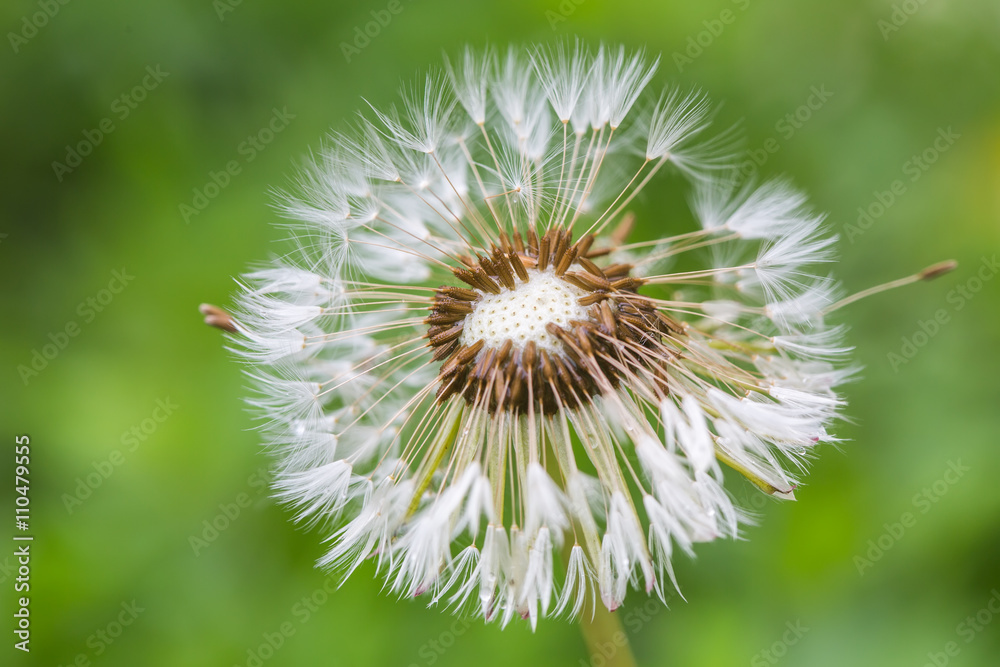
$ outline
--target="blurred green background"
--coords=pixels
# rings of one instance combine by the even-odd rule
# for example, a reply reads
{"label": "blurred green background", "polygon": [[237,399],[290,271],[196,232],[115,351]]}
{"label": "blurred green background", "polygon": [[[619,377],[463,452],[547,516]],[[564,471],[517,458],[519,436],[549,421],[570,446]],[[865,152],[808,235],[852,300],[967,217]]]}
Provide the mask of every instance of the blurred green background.
{"label": "blurred green background", "polygon": [[[1000,621],[987,606],[1000,587],[1000,334],[996,256],[1000,232],[1000,6],[995,2],[716,0],[703,3],[573,0],[482,2],[400,0],[400,11],[366,43],[355,38],[390,4],[385,0],[328,3],[185,0],[143,2],[14,0],[0,7],[0,133],[2,327],[3,508],[12,508],[13,436],[31,434],[33,653],[13,651],[13,545],[1,548],[3,665],[579,665],[587,659],[575,625],[547,620],[534,635],[519,623],[502,631],[383,595],[367,567],[330,595],[313,563],[323,551],[320,534],[301,531],[264,488],[267,462],[243,403],[245,381],[218,334],[200,323],[199,302],[228,303],[234,276],[281,247],[270,191],[288,184],[303,157],[365,104],[392,103],[398,84],[466,44],[548,41],[575,35],[663,52],[658,82],[701,87],[719,104],[722,123],[743,122],[748,153],[763,176],[789,173],[842,233],[838,274],[852,291],[911,273],[940,259],[958,258],[958,272],[859,303],[842,312],[865,372],[847,391],[851,422],[838,428],[844,446],[824,451],[794,503],[754,501],[763,521],[740,541],[700,545],[697,561],[678,559],[678,576],[687,599],[664,609],[633,593],[622,614],[642,665],[1000,665]],[[679,179],[665,179],[634,206],[646,237],[671,219],[688,220]],[[240,173],[204,190],[234,160]],[[258,136],[279,112],[278,133]]]}

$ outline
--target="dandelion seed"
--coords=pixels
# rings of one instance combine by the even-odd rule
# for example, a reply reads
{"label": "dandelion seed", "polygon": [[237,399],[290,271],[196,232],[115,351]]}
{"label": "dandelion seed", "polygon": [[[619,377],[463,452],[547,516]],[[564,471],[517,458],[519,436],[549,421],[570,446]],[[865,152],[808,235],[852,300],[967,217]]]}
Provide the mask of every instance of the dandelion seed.
{"label": "dandelion seed", "polygon": [[[422,596],[499,622],[592,612],[595,604],[618,608],[630,586],[662,596],[676,582],[672,560],[676,547],[691,555],[696,543],[736,535],[747,518],[723,487],[724,469],[735,470],[775,497],[790,498],[806,460],[818,444],[833,440],[827,429],[844,405],[834,388],[850,376],[842,326],[826,326],[824,315],[838,295],[837,283],[814,267],[831,259],[832,236],[788,182],[740,183],[732,170],[721,169],[720,135],[712,136],[710,104],[698,93],[647,91],[657,63],[619,47],[590,50],[577,43],[553,48],[465,54],[403,93],[402,105],[363,121],[355,134],[338,134],[283,207],[294,222],[299,251],[247,275],[235,315],[206,306],[209,323],[231,330],[255,376],[268,440],[278,453],[277,489],[302,520],[328,527],[330,549],[320,562],[346,575],[370,560],[398,596]],[[702,227],[627,244],[632,218],[621,213],[640,190],[671,169],[693,180],[692,207]],[[701,269],[672,273],[655,268],[682,253],[715,258]]]}

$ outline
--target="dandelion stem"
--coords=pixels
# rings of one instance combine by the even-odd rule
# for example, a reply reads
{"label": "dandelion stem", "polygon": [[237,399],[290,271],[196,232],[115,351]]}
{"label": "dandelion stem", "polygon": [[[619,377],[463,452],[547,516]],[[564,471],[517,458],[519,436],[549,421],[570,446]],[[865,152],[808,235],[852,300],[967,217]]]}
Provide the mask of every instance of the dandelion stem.
{"label": "dandelion stem", "polygon": [[581,628],[590,658],[589,665],[604,665],[608,667],[636,667],[636,663],[628,637],[623,628],[619,615],[610,611],[602,604],[595,604],[596,609],[592,618],[585,613],[581,615]]}

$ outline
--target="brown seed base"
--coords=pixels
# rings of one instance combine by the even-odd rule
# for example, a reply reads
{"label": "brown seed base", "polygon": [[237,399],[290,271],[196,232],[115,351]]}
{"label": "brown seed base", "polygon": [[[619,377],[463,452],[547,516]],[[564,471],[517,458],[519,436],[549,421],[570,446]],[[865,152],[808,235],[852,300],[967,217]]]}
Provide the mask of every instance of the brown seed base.
{"label": "brown seed base", "polygon": [[[523,415],[532,404],[536,413],[553,414],[562,408],[573,409],[600,394],[617,388],[625,372],[638,366],[646,369],[661,368],[667,362],[659,348],[664,336],[682,334],[682,328],[636,292],[644,280],[630,276],[631,264],[614,264],[601,269],[590,258],[606,254],[607,250],[590,250],[595,237],[588,234],[573,244],[571,230],[552,228],[539,238],[530,228],[526,239],[517,231],[511,240],[505,233],[500,235],[500,247],[493,247],[490,254],[461,258],[466,267],[453,269],[454,275],[469,287],[438,287],[430,315],[425,321],[428,326],[427,336],[435,360],[443,361],[438,378],[437,402],[442,403],[457,393],[492,414],[502,410]],[[465,347],[459,343],[466,315],[473,313],[482,292],[495,294],[517,287],[515,276],[525,282],[530,271],[551,269],[564,281],[588,292],[578,303],[591,307],[586,321],[571,321],[569,329],[550,323],[546,330],[560,341],[563,354],[551,354],[530,342],[520,350],[509,339],[499,348],[486,348],[481,340]],[[658,392],[667,393],[665,368],[657,376]]]}

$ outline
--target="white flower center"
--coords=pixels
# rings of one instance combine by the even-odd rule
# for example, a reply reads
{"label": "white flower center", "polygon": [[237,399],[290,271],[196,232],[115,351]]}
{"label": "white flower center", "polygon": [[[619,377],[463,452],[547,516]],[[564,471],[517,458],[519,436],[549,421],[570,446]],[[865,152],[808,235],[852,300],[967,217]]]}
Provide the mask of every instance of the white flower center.
{"label": "white flower center", "polygon": [[514,290],[505,289],[499,294],[484,293],[476,304],[472,313],[466,316],[463,331],[459,340],[461,345],[468,346],[482,340],[486,347],[500,348],[506,339],[510,339],[515,347],[523,349],[529,342],[534,342],[538,349],[561,354],[561,346],[558,340],[546,331],[546,326],[551,323],[568,329],[570,320],[588,320],[588,308],[577,303],[580,297],[586,296],[588,292],[566,282],[554,275],[552,269],[541,272],[528,268],[528,282],[520,282]]}

